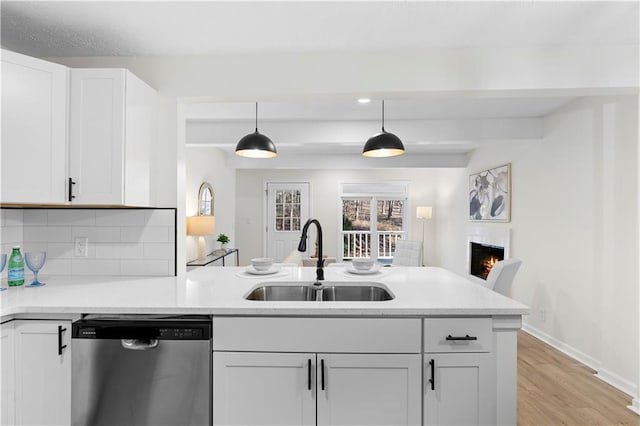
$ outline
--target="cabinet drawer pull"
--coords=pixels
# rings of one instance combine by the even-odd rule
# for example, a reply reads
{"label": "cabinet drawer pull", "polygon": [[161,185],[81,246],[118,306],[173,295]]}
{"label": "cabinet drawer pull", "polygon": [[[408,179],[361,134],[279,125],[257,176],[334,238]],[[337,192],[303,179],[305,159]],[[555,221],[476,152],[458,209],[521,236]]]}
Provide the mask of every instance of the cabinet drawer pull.
{"label": "cabinet drawer pull", "polygon": [[325,370],[324,359],[321,359],[321,390],[324,391],[325,389]]}
{"label": "cabinet drawer pull", "polygon": [[312,363],[311,359],[308,359],[308,390],[312,390],[312,384],[311,382],[312,378],[312,374],[311,369]]}
{"label": "cabinet drawer pull", "polygon": [[69,178],[68,179],[68,201],[71,202],[75,197],[73,194],[73,185],[75,185],[77,183],[73,181],[71,177]]}
{"label": "cabinet drawer pull", "polygon": [[62,336],[64,332],[68,329],[61,327],[63,326],[58,326],[58,355],[62,355],[63,351],[67,346],[68,345],[63,345],[63,338]]}
{"label": "cabinet drawer pull", "polygon": [[464,336],[454,336],[448,335],[446,338],[447,341],[472,341],[477,340],[477,337],[475,336],[469,336],[468,334]]}
{"label": "cabinet drawer pull", "polygon": [[431,386],[431,390],[435,390],[435,361],[436,360],[432,359],[429,361],[431,377],[429,380],[429,382]]}

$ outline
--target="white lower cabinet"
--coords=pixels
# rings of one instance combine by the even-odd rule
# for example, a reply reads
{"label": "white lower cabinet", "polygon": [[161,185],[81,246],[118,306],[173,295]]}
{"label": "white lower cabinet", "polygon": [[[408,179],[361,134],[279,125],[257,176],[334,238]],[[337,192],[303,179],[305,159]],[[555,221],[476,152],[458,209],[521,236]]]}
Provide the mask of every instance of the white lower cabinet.
{"label": "white lower cabinet", "polygon": [[374,425],[420,425],[421,391],[420,354],[341,354],[311,353],[260,353],[216,352],[214,356],[214,375],[213,408],[215,425]]}
{"label": "white lower cabinet", "polygon": [[421,425],[422,388],[420,341],[421,325],[420,319],[354,318],[298,318],[214,317],[213,390],[213,425]]}
{"label": "white lower cabinet", "polygon": [[421,358],[419,354],[318,354],[316,388],[317,386],[317,425],[419,425],[421,421],[420,411],[421,403]]}
{"label": "white lower cabinet", "polygon": [[0,347],[1,367],[0,382],[0,425],[15,425],[15,356],[14,333],[14,321],[11,321],[0,324]]}
{"label": "white lower cabinet", "polygon": [[494,335],[492,329],[492,318],[488,317],[466,318],[425,318],[424,323],[424,362],[423,366],[424,376],[424,424],[429,426],[438,425],[495,425],[497,420],[496,379],[494,344]]}
{"label": "white lower cabinet", "polygon": [[213,358],[213,416],[215,425],[315,425],[315,389],[309,390],[310,384],[308,377],[310,368],[315,368],[315,355],[313,355],[313,366],[309,366],[310,354],[276,353],[251,353],[215,352]]}
{"label": "white lower cabinet", "polygon": [[41,320],[15,320],[14,325],[15,387],[15,423],[21,425],[70,425],[71,395],[71,355],[70,351],[71,321]]}
{"label": "white lower cabinet", "polygon": [[424,360],[425,382],[424,407],[424,425],[488,425],[495,424],[495,375],[493,365],[493,356],[489,353],[443,353],[435,354],[427,353]]}

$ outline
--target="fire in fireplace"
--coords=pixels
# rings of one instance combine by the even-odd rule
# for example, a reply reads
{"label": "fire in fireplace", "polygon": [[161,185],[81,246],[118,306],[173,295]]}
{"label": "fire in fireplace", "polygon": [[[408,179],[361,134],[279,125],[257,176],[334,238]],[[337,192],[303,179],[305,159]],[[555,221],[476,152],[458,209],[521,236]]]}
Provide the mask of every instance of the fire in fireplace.
{"label": "fire in fireplace", "polygon": [[504,259],[504,247],[501,247],[473,242],[470,242],[470,274],[480,278],[486,280],[493,265],[499,261]]}

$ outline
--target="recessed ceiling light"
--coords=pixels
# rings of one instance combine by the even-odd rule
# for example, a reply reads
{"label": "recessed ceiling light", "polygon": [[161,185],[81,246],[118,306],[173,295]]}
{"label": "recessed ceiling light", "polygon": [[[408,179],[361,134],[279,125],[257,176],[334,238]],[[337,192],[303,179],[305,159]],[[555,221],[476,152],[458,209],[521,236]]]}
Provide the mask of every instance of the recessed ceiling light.
{"label": "recessed ceiling light", "polygon": [[364,104],[372,102],[371,101],[371,99],[367,98],[360,98],[359,100],[358,98],[358,103]]}

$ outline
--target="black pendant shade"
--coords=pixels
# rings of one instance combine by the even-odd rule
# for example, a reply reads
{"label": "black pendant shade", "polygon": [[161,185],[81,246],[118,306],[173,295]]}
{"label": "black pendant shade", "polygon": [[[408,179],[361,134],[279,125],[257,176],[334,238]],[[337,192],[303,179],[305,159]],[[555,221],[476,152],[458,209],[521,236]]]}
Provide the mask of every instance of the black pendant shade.
{"label": "black pendant shade", "polygon": [[365,144],[363,150],[362,155],[368,157],[387,157],[401,155],[405,152],[404,146],[401,140],[395,135],[384,130],[384,101],[382,101],[382,127],[381,132],[369,138]]}
{"label": "black pendant shade", "polygon": [[258,132],[257,119],[257,101],[256,104],[256,127],[254,132],[243,137],[238,143],[236,147],[235,153],[240,156],[252,158],[272,158],[277,156],[277,151],[274,143],[266,136]]}

